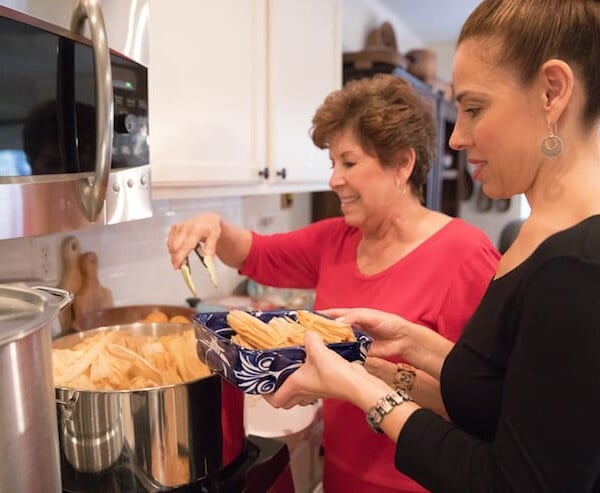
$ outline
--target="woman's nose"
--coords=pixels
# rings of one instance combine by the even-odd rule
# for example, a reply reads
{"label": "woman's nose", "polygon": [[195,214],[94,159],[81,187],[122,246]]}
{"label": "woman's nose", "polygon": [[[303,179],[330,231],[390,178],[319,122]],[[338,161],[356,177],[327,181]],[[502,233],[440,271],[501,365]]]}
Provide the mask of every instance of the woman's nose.
{"label": "woman's nose", "polygon": [[462,150],[466,148],[468,143],[466,137],[459,124],[456,123],[452,131],[449,141],[449,146],[454,150],[458,151]]}
{"label": "woman's nose", "polygon": [[337,168],[334,166],[331,170],[331,175],[329,181],[329,187],[332,189],[343,184],[343,175],[341,171]]}

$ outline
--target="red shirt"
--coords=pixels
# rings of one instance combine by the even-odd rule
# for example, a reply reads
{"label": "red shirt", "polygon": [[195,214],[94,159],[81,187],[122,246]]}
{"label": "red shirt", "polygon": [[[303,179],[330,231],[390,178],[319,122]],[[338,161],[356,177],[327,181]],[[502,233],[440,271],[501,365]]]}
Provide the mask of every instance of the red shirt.
{"label": "red shirt", "polygon": [[[346,224],[343,218],[333,218],[320,221],[291,232],[265,236],[254,233],[250,252],[240,272],[258,282],[269,286],[293,288],[315,288],[315,310],[336,307],[368,307],[396,313],[407,319],[424,325],[455,341],[478,303],[494,274],[500,255],[481,231],[459,219],[454,219],[395,264],[375,275],[364,275],[357,269],[357,248],[362,236],[361,231]],[[348,403],[329,399],[323,405],[325,459],[324,488],[327,493],[375,493],[377,486],[400,492],[426,491],[409,478],[400,474],[394,467],[395,444],[384,435],[377,435],[370,429],[361,410]]]}

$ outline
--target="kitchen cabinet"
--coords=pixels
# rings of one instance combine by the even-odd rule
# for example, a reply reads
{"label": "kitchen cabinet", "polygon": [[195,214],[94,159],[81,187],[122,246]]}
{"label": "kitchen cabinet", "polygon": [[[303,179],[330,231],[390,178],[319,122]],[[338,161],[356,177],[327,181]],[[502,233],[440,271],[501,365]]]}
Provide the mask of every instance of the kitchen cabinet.
{"label": "kitchen cabinet", "polygon": [[169,0],[153,0],[150,5],[149,24],[149,118],[150,156],[153,186],[162,184],[181,185],[201,185],[259,182],[258,170],[266,163],[266,95],[263,90],[266,84],[266,12],[264,0],[178,0],[176,9]]}
{"label": "kitchen cabinet", "polygon": [[312,114],[327,94],[341,85],[341,45],[339,0],[212,0],[178,0],[176,9],[168,0],[152,0],[149,21],[149,59],[150,151],[154,197],[221,195],[277,192],[287,185],[286,191],[326,189],[329,170],[327,151],[316,149],[309,136]]}
{"label": "kitchen cabinet", "polygon": [[275,179],[281,181],[281,174],[284,169],[287,182],[310,182],[327,184],[331,167],[327,151],[319,149],[312,143],[309,134],[312,118],[316,110],[330,92],[341,87],[341,57],[340,6],[337,0],[269,0],[269,44],[268,133],[268,161],[276,173]]}

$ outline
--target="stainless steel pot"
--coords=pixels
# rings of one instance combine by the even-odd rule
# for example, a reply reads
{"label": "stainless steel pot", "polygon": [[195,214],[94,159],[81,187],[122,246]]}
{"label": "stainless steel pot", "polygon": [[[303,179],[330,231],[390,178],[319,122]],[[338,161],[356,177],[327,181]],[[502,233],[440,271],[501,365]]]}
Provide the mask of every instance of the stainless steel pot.
{"label": "stainless steel pot", "polygon": [[0,396],[0,448],[3,452],[0,464],[0,489],[11,493],[39,491],[60,492],[61,487],[52,366],[51,339],[51,324],[57,317],[60,310],[72,302],[73,296],[70,292],[58,289],[42,287],[24,288],[9,286],[0,286]]}
{"label": "stainless steel pot", "polygon": [[[63,466],[63,487],[73,491],[81,491],[111,475],[119,478],[111,480],[140,484],[144,491],[161,491],[195,482],[210,475],[226,465],[224,461],[241,453],[244,443],[243,425],[235,422],[242,419],[243,399],[239,402],[240,412],[222,414],[222,381],[216,374],[187,383],[127,391],[80,390],[69,388],[55,388],[58,411],[59,445]],[[71,347],[83,339],[103,331],[117,330],[146,335],[162,335],[186,329],[186,325],[162,323],[138,323],[110,326],[69,335],[55,340],[52,346],[63,348]],[[241,426],[242,431],[235,440],[231,441],[231,429]],[[228,416],[234,416],[230,424]]]}

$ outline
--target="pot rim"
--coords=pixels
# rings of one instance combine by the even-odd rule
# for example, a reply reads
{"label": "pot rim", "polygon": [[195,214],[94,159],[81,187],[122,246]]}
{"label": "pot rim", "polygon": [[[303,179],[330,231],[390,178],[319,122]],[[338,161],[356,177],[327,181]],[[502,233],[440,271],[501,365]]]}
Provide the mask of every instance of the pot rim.
{"label": "pot rim", "polygon": [[[7,284],[0,284],[0,326],[2,330],[0,334],[0,347],[18,341],[47,326],[50,331],[50,324],[57,316],[60,310],[69,305],[73,299],[73,294],[65,290],[42,286],[25,287]],[[60,301],[51,295],[62,297]]]}
{"label": "pot rim", "polygon": [[[137,323],[108,325],[74,333],[54,339],[52,343],[52,348],[69,348],[87,338],[103,332],[116,331],[135,333],[142,333],[148,335],[164,335],[183,331],[192,328],[191,324],[186,324],[166,322],[159,323],[155,322],[135,322]],[[160,392],[166,390],[179,387],[184,387],[202,380],[209,378],[221,378],[215,372],[210,375],[180,383],[170,384],[132,389],[81,389],[73,387],[55,386],[55,390],[71,394],[71,399],[77,394],[122,394],[145,393],[152,391]]]}

